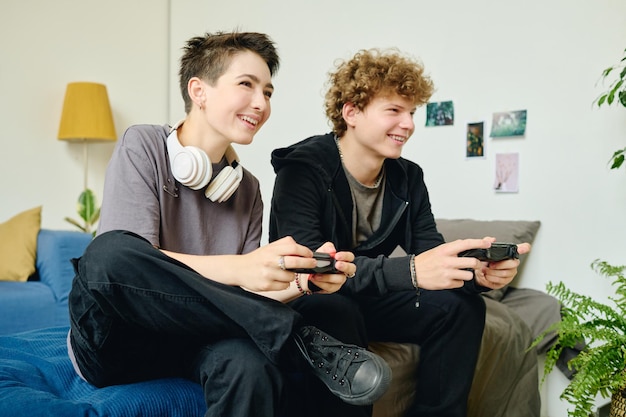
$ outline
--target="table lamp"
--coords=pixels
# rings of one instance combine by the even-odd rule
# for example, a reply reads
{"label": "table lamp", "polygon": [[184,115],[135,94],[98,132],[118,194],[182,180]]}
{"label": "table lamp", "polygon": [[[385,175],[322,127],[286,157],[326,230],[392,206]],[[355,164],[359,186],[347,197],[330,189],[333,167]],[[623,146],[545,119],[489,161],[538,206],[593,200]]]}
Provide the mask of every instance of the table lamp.
{"label": "table lamp", "polygon": [[112,113],[105,84],[91,82],[72,82],[67,85],[57,139],[75,142],[82,142],[84,158],[84,189],[79,198],[79,205],[78,212],[85,222],[84,227],[69,218],[65,219],[86,232],[91,232],[91,226],[99,216],[99,210],[95,206],[94,193],[87,187],[88,161],[88,143],[99,141],[116,141],[116,136]]}

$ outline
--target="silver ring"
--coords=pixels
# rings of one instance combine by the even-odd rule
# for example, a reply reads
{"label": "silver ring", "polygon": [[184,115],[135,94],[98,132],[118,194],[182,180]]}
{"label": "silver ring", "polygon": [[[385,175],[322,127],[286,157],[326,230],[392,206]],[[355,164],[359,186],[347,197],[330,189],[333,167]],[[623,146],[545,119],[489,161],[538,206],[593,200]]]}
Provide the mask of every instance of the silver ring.
{"label": "silver ring", "polygon": [[284,258],[284,256],[280,256],[279,258],[278,265],[282,270],[286,270]]}

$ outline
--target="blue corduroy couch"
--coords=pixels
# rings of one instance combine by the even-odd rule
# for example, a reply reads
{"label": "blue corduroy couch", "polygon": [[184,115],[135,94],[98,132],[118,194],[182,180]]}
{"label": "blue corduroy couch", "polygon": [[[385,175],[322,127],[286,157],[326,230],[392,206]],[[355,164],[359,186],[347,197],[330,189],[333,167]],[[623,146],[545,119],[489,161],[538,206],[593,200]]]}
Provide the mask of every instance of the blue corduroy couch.
{"label": "blue corduroy couch", "polygon": [[73,231],[41,229],[37,235],[36,273],[26,282],[0,281],[0,335],[4,335],[41,328],[69,325],[67,299],[74,273],[70,259],[81,255],[91,239],[91,234]]}
{"label": "blue corduroy couch", "polygon": [[66,341],[68,327],[55,327],[46,329],[41,329],[0,337],[0,417],[189,417],[202,417],[206,410],[200,385],[184,379],[163,379],[133,384],[112,386],[98,389],[79,378],[74,371],[67,354]]}
{"label": "blue corduroy couch", "polygon": [[77,377],[67,354],[66,339],[69,328],[67,299],[74,273],[70,259],[81,256],[92,238],[90,234],[72,231],[40,229],[37,240],[36,273],[28,282],[0,282],[0,417],[184,417],[202,417],[206,410],[200,385],[181,379],[165,379],[135,384],[98,389]]}

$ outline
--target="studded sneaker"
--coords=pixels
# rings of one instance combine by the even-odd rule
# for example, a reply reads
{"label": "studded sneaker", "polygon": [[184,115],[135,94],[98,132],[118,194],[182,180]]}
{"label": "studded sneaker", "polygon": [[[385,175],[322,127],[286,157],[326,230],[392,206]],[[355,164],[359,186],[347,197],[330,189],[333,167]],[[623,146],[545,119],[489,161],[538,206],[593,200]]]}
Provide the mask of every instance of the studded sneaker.
{"label": "studded sneaker", "polygon": [[385,393],[391,381],[391,370],[388,364],[379,356],[361,347],[354,345],[345,344],[312,326],[304,326],[295,333],[294,338],[298,349],[312,367],[314,374],[324,382],[331,392],[347,403],[355,405],[368,405],[372,404]]}

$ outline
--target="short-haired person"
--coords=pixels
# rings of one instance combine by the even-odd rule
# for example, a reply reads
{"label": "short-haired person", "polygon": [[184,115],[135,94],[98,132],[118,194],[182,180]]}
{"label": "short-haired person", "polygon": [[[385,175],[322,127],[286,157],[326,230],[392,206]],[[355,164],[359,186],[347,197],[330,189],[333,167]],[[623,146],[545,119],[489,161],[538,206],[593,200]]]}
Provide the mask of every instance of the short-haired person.
{"label": "short-haired person", "polygon": [[[390,378],[388,365],[380,358],[357,346],[345,345],[313,327],[304,325],[301,315],[285,304],[308,291],[307,282],[289,269],[315,266],[312,251],[288,237],[260,248],[262,204],[258,180],[239,164],[231,144],[248,145],[271,114],[272,79],[280,63],[273,41],[265,34],[250,32],[222,32],[191,38],[185,45],[179,73],[186,116],[178,125],[132,125],[118,142],[107,169],[98,234],[81,258],[74,261],[76,273],[69,299],[71,326],[67,349],[79,375],[97,387],[175,376],[190,378],[202,384],[207,408],[206,416],[222,417],[285,416],[287,372],[304,370],[318,377],[333,395],[348,403],[371,404],[385,391]],[[320,276],[316,283],[331,295],[356,271],[351,252],[337,252],[339,273]],[[327,252],[336,250],[330,242],[315,248]]]}
{"label": "short-haired person", "polygon": [[[421,63],[395,50],[360,50],[351,58],[338,64],[330,76],[325,101],[326,114],[332,125],[332,133],[307,138],[288,147],[274,150],[271,159],[276,175],[270,214],[270,242],[290,235],[302,245],[312,248],[330,240],[338,250],[349,250],[355,254],[356,276],[345,283],[340,291],[325,297],[315,295],[294,300],[291,305],[305,316],[308,322],[349,343],[366,346],[370,341],[412,343],[420,345],[420,360],[416,374],[417,384],[414,402],[407,411],[406,416],[435,417],[460,417],[465,415],[485,321],[485,304],[479,293],[507,285],[516,275],[519,259],[485,263],[471,257],[458,257],[459,252],[473,248],[488,248],[495,239],[491,237],[445,242],[436,227],[422,170],[417,164],[401,157],[402,149],[415,130],[413,117],[417,107],[428,102],[434,88]],[[369,408],[342,405],[325,395],[328,407],[342,408],[341,417],[369,415]],[[518,244],[519,254],[528,253],[530,244]]]}

